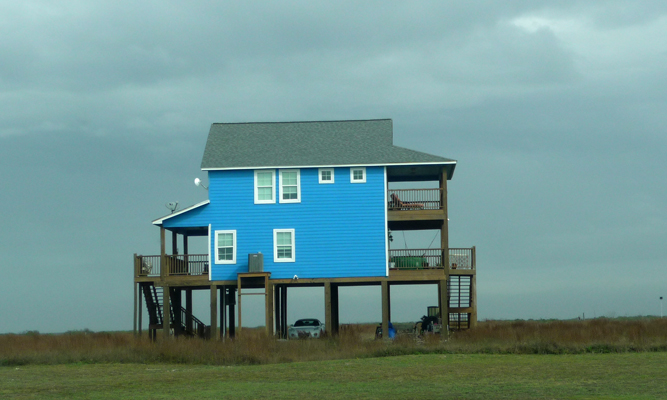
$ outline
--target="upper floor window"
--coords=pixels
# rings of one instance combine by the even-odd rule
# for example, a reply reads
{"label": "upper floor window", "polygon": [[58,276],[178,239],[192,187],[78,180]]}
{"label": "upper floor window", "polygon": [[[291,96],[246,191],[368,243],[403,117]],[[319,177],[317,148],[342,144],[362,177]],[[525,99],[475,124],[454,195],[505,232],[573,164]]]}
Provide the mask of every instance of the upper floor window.
{"label": "upper floor window", "polygon": [[295,250],[294,229],[274,229],[274,262],[295,262]]}
{"label": "upper floor window", "polygon": [[236,264],[236,230],[219,230],[215,232],[215,264]]}
{"label": "upper floor window", "polygon": [[254,174],[254,200],[255,204],[262,204],[275,203],[274,193],[275,193],[275,170],[256,170]]}
{"label": "upper floor window", "polygon": [[300,202],[300,170],[280,170],[280,203],[296,203]]}
{"label": "upper floor window", "polygon": [[319,172],[319,183],[334,183],[334,169],[332,168],[320,168],[318,174]]}
{"label": "upper floor window", "polygon": [[354,167],[350,169],[350,179],[351,183],[365,183],[366,181],[366,168],[364,167]]}

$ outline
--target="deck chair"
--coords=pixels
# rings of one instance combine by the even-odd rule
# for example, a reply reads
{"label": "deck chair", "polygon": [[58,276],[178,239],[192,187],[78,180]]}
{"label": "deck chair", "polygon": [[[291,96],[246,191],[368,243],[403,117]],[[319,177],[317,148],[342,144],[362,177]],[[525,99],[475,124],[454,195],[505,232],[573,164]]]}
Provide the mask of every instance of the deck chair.
{"label": "deck chair", "polygon": [[153,266],[151,261],[149,260],[143,259],[145,260],[142,260],[141,270],[141,274],[144,275],[148,275],[152,273]]}
{"label": "deck chair", "polygon": [[405,202],[401,201],[399,197],[395,193],[391,193],[391,200],[390,205],[392,209],[409,210],[424,209],[424,203],[409,202]]}

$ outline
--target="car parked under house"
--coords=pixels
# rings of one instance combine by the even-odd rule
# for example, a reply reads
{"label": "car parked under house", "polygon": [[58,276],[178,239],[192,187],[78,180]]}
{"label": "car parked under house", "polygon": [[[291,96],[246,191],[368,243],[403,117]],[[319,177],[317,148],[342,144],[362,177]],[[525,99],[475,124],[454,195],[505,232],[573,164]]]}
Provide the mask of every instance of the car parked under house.
{"label": "car parked under house", "polygon": [[311,338],[321,338],[324,334],[324,325],[317,319],[310,318],[312,319],[299,319],[292,325],[288,329],[288,339]]}

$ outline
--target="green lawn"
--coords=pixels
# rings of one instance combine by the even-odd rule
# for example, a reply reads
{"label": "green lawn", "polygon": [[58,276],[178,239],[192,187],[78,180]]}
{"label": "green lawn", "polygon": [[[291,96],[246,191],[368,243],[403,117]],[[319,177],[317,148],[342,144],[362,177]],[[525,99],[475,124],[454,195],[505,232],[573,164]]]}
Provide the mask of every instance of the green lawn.
{"label": "green lawn", "polygon": [[243,399],[263,398],[326,399],[332,398],[423,399],[458,398],[477,399],[512,398],[569,398],[648,399],[667,398],[667,353],[584,354],[580,355],[422,355],[250,366],[210,366],[163,364],[106,364],[32,365],[16,367],[0,367],[0,398],[48,398],[204,399],[208,398]]}

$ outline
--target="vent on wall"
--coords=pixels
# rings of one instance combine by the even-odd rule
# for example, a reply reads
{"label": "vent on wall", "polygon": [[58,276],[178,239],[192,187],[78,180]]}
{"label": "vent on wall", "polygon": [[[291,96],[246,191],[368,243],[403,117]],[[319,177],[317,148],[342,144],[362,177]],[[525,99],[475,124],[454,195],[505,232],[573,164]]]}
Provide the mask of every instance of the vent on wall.
{"label": "vent on wall", "polygon": [[263,272],[263,254],[261,253],[252,253],[248,255],[248,264],[249,268],[248,272],[252,273],[253,272]]}

